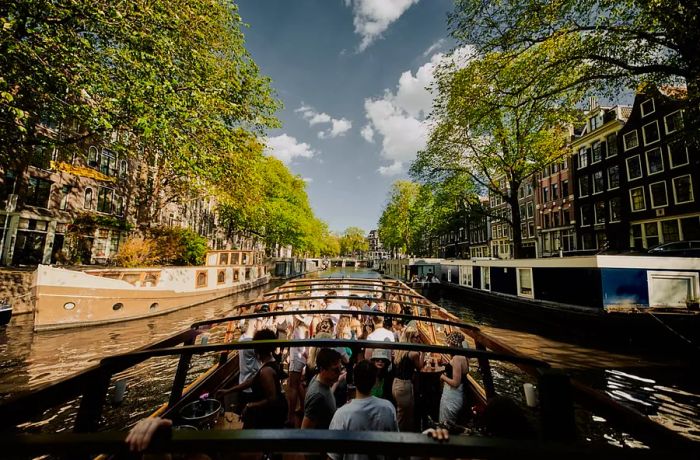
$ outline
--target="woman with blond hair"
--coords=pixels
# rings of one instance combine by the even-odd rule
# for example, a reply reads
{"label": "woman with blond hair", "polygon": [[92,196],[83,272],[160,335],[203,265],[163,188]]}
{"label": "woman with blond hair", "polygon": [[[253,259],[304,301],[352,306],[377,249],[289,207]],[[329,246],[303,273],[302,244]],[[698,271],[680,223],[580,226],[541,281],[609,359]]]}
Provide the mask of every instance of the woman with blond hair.
{"label": "woman with blond hair", "polygon": [[[414,408],[413,379],[417,372],[422,368],[423,362],[423,357],[421,352],[404,350],[399,350],[395,352],[394,360],[396,371],[395,378],[392,385],[392,394],[396,404],[396,408],[399,430],[408,432],[417,430],[414,417]],[[403,331],[400,338],[400,342],[407,343],[420,343],[420,334],[417,328],[412,325],[408,325]]]}

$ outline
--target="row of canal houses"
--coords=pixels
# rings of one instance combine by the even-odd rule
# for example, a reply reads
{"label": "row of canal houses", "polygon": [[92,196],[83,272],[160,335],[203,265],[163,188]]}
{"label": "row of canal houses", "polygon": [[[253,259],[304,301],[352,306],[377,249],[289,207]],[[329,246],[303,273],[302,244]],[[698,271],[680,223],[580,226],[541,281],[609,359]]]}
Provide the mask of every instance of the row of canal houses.
{"label": "row of canal houses", "polygon": [[[648,88],[636,94],[633,105],[599,106],[592,99],[584,126],[575,128],[571,141],[570,153],[525,181],[519,191],[523,253],[528,257],[546,257],[643,251],[659,244],[678,241],[700,240],[700,154],[683,139],[683,112],[680,101],[686,97],[686,89],[679,87]],[[450,258],[483,257],[510,258],[513,252],[510,225],[497,219],[480,216],[466,221],[463,225],[439,237],[439,257]],[[509,212],[509,207],[496,194],[481,199],[491,216]]]}

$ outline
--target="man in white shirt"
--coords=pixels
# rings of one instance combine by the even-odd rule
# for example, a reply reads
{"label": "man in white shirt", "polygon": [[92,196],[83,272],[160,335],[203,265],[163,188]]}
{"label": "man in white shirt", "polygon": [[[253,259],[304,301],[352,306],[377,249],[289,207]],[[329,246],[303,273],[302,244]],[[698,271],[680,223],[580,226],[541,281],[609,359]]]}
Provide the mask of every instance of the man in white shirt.
{"label": "man in white shirt", "polygon": [[[354,367],[354,381],[356,388],[356,398],[347,404],[337,409],[331,421],[329,429],[357,431],[398,431],[398,425],[394,406],[388,401],[371,395],[371,390],[375,383],[377,375],[377,368],[369,361],[362,361]],[[370,458],[365,455],[347,453],[342,455],[333,453],[327,454],[334,460],[362,460]]]}
{"label": "man in white shirt", "polygon": [[[373,316],[372,321],[374,325],[374,331],[367,336],[367,340],[374,341],[386,341],[395,342],[395,336],[392,331],[387,330],[384,326],[384,318],[380,316]],[[369,348],[365,350],[365,359],[370,360],[374,349]]]}

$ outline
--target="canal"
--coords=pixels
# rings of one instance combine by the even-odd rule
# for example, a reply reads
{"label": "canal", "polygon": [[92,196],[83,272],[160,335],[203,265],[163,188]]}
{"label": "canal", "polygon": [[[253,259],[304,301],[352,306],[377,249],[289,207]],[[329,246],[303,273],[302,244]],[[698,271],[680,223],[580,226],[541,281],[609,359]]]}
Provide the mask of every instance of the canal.
{"label": "canal", "polygon": [[[691,363],[680,360],[668,352],[658,353],[617,346],[613,348],[597,343],[594,336],[588,339],[568,334],[560,328],[529,323],[513,318],[506,313],[466,303],[458,298],[437,296],[433,301],[526,354],[545,360],[616,399],[644,413],[656,421],[689,437],[700,440],[700,386]],[[58,380],[96,363],[104,356],[129,351],[164,338],[186,328],[195,321],[234,314],[236,305],[252,300],[277,284],[271,285],[158,317],[105,326],[49,332],[32,333],[32,315],[16,316],[5,330],[0,331],[0,402],[21,393]],[[127,383],[126,397],[121,404],[107,403],[104,424],[108,428],[121,428],[150,413],[166,400],[178,360],[171,358],[157,358],[130,369],[112,381],[124,379]],[[73,401],[60,407],[54,407],[21,428],[27,431],[58,431],[69,430],[79,401]],[[635,445],[622,433],[612,432],[601,417],[593,417],[592,436],[616,444]],[[520,381],[512,368],[495,365],[494,372],[498,388],[505,392],[520,391]],[[345,268],[325,272],[320,275],[358,277],[377,275],[364,269]],[[216,357],[203,355],[193,360],[189,378],[213,364]],[[224,334],[223,328],[215,328],[208,332],[212,343]]]}

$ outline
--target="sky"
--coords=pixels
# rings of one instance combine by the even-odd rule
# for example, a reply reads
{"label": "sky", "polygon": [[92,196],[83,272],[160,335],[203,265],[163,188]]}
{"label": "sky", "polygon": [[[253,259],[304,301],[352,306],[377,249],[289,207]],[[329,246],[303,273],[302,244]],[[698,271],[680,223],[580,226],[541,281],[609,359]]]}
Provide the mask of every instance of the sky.
{"label": "sky", "polygon": [[453,8],[452,0],[238,0],[239,9],[245,28],[246,46],[263,74],[271,77],[273,89],[285,107],[277,113],[283,127],[268,132],[266,153],[278,158],[306,181],[309,199],[316,216],[325,221],[333,231],[341,232],[352,225],[368,231],[376,227],[392,183],[398,179],[406,179],[408,169],[418,150],[424,147],[427,133],[426,117],[430,112],[433,97],[426,87],[431,84],[435,66],[452,47],[447,31],[447,13]]}

